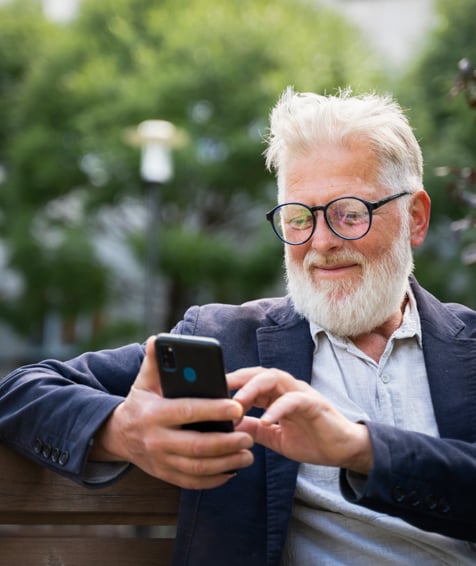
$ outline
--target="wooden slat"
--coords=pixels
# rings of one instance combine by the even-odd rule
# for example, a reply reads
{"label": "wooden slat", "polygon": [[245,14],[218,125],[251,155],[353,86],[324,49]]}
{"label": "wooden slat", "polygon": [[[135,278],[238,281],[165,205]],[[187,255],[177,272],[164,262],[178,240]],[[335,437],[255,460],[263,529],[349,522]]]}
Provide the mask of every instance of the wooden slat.
{"label": "wooden slat", "polygon": [[169,566],[171,562],[174,542],[173,538],[177,515],[179,490],[174,486],[155,479],[136,468],[113,485],[99,489],[87,489],[38,465],[0,444],[0,566],[34,566],[38,565],[61,566],[153,566]]}
{"label": "wooden slat", "polygon": [[0,444],[0,524],[111,524],[166,525],[175,524],[178,504],[178,488],[149,476],[138,469],[133,470],[119,481],[112,485],[101,489],[87,489],[36,464]]}
{"label": "wooden slat", "polygon": [[159,539],[83,539],[79,538],[69,539],[43,538],[24,538],[20,548],[18,539],[0,538],[0,566],[35,566],[39,565],[62,566],[170,566],[173,547],[173,540]]}

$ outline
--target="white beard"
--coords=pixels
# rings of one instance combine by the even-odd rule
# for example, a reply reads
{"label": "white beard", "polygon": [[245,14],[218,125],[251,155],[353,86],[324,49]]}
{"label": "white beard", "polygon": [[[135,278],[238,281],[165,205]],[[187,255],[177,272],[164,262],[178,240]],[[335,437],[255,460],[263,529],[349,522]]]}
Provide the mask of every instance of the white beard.
{"label": "white beard", "polygon": [[[377,261],[371,262],[361,253],[349,250],[330,256],[323,256],[312,249],[306,254],[303,265],[293,262],[285,246],[285,258],[288,289],[297,311],[309,321],[339,336],[352,337],[367,333],[380,326],[401,308],[408,286],[408,278],[413,270],[413,258],[408,235],[408,227],[404,221],[399,237],[392,248]],[[325,280],[313,281],[310,266],[317,263],[331,265],[341,261],[356,263],[361,266],[362,272],[359,281],[351,280],[331,281]]]}

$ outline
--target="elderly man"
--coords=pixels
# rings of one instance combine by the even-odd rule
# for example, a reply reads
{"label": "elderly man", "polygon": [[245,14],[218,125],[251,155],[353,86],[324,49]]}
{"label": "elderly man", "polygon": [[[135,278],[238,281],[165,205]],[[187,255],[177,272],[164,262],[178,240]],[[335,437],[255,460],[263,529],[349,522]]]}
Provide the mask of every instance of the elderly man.
{"label": "elderly man", "polygon": [[[420,287],[412,275],[412,248],[422,244],[429,226],[430,200],[422,185],[422,153],[404,114],[390,97],[373,95],[353,96],[346,90],[335,96],[296,93],[288,88],[272,112],[266,164],[277,171],[278,205],[266,215],[284,248],[289,296],[240,304],[191,307],[173,332],[216,337],[222,344],[233,399],[163,399],[151,339],[145,344],[86,354],[65,363],[51,360],[17,370],[0,384],[0,439],[62,474],[87,485],[110,481],[131,463],[154,475],[183,487],[175,557],[175,565],[325,565],[475,564],[476,530],[476,313],[461,305],[443,304]],[[234,419],[234,433],[202,433],[180,428],[188,422]]]}

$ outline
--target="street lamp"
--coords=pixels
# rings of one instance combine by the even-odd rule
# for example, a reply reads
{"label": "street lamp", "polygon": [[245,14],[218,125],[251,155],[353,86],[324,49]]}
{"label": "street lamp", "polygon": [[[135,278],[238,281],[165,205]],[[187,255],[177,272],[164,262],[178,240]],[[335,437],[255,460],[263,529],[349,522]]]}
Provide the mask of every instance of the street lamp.
{"label": "street lamp", "polygon": [[172,149],[182,146],[185,136],[171,122],[160,120],[147,120],[139,124],[137,128],[128,132],[127,136],[128,144],[141,147],[141,164],[140,168],[141,176],[146,186],[146,202],[148,215],[146,233],[145,277],[144,286],[144,324],[146,336],[157,332],[158,311],[157,304],[157,281],[156,274],[158,269],[159,255],[157,243],[159,231],[159,209],[160,187],[173,177]]}
{"label": "street lamp", "polygon": [[136,131],[136,136],[137,144],[141,146],[142,150],[141,163],[141,176],[147,183],[160,184],[167,182],[173,177],[173,168],[171,150],[176,147],[178,142],[181,137],[177,129],[171,122],[160,120],[147,120],[139,124]]}

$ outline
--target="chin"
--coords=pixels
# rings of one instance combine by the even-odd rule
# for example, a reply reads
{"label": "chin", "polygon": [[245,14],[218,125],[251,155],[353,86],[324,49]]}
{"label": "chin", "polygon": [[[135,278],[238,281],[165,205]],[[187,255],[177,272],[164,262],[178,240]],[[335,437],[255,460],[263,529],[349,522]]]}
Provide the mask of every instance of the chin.
{"label": "chin", "polygon": [[351,299],[351,297],[358,293],[360,287],[363,285],[362,276],[357,277],[348,277],[330,280],[320,280],[312,279],[309,291],[312,295],[320,296],[322,300],[329,304],[337,305],[342,305]]}
{"label": "chin", "polygon": [[373,264],[359,257],[362,269],[360,277],[351,277],[334,280],[316,280],[306,268],[286,257],[287,281],[288,290],[293,300],[296,311],[309,321],[334,334],[345,337],[353,337],[370,332],[384,323],[399,310],[408,288],[408,277],[412,269],[411,253],[403,263],[399,263],[402,257],[389,253],[385,260]]}

